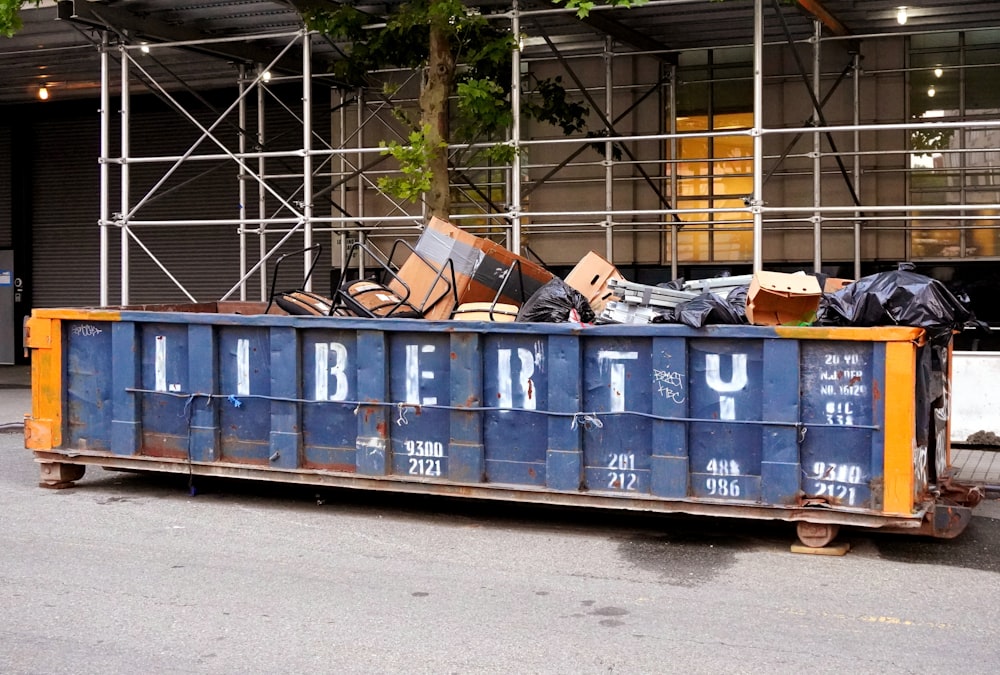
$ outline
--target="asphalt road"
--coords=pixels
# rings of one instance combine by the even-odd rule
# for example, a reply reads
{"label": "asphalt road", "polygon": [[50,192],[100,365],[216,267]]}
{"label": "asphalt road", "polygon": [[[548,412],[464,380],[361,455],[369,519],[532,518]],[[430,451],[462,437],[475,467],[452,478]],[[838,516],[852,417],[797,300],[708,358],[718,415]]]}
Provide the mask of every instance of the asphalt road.
{"label": "asphalt road", "polygon": [[789,524],[682,517],[655,517],[450,500],[199,479],[192,497],[186,477],[114,473],[91,469],[76,488],[57,492],[37,488],[37,468],[17,434],[0,434],[0,671],[4,673],[691,673],[756,672],[862,673],[997,672],[1000,661],[1000,502],[986,502],[961,538],[948,542],[848,530],[840,535],[854,550],[839,558],[791,554],[794,530]]}

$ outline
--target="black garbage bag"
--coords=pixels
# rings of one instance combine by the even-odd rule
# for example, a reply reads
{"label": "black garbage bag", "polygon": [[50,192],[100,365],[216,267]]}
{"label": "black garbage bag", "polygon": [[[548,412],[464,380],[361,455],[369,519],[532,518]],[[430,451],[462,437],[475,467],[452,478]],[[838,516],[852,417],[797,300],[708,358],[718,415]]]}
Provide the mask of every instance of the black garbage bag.
{"label": "black garbage bag", "polygon": [[[651,307],[640,307],[633,305],[624,305],[624,307],[608,316],[598,314],[594,321],[595,325],[630,324],[642,324],[646,322],[646,312],[651,312],[652,316],[647,322],[655,324],[674,323],[673,310],[669,308]],[[644,313],[635,319],[632,315],[633,309],[637,314],[640,310]]]}
{"label": "black garbage bag", "polygon": [[733,289],[726,295],[726,301],[737,315],[740,317],[739,323],[744,324],[748,323],[746,319],[746,306],[749,287],[747,284]]}
{"label": "black garbage bag", "polygon": [[676,323],[674,312],[674,309],[670,308],[654,308],[655,315],[652,320],[651,323],[655,324]]}
{"label": "black garbage bag", "polygon": [[523,304],[517,314],[516,321],[526,322],[564,323],[576,320],[571,316],[571,310],[575,310],[580,321],[584,323],[590,323],[594,321],[595,315],[586,298],[578,291],[569,286],[559,278],[554,278],[539,289]]}
{"label": "black garbage bag", "polygon": [[[746,324],[745,310],[739,310],[730,303],[728,297],[724,299],[711,292],[705,292],[695,298],[679,304],[674,308],[674,321],[680,323],[697,328],[710,324]],[[743,292],[744,304],[745,302],[746,288]],[[729,293],[733,295],[735,291],[740,289],[735,289]]]}
{"label": "black garbage bag", "polygon": [[825,295],[821,302],[817,319],[818,325],[849,326],[899,325],[925,328],[931,341],[949,337],[953,330],[961,330],[965,323],[974,319],[968,307],[939,281],[915,272],[912,263],[900,263],[898,270],[869,275],[831,294]]}
{"label": "black garbage bag", "polygon": [[668,289],[673,290],[683,290],[683,286],[685,281],[684,278],[678,278],[671,281],[659,283],[655,287]]}

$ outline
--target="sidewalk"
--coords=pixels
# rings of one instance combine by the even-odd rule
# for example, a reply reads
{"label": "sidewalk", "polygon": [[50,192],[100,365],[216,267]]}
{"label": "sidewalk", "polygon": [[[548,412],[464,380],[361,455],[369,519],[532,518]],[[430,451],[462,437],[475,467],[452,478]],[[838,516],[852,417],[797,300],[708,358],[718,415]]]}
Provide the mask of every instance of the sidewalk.
{"label": "sidewalk", "polygon": [[31,387],[30,366],[18,366],[0,365],[0,431],[8,431],[12,428],[22,428],[24,415],[31,412]]}
{"label": "sidewalk", "polygon": [[966,482],[986,486],[994,493],[1000,492],[1000,449],[983,450],[952,447],[952,463],[957,469],[955,478],[960,482]]}
{"label": "sidewalk", "polygon": [[[22,428],[24,415],[31,412],[30,368],[26,366],[0,366],[0,432],[9,431]],[[976,484],[985,487],[992,496],[1000,496],[1000,449],[952,448],[952,459],[958,481]]]}

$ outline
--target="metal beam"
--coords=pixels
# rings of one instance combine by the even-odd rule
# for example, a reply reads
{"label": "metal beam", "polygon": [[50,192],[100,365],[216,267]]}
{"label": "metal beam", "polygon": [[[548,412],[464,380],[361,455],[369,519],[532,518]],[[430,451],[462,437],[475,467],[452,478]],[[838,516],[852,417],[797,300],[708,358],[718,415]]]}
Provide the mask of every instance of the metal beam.
{"label": "metal beam", "polygon": [[[618,145],[634,164],[635,168],[645,181],[656,196],[660,198],[660,203],[669,210],[673,208],[670,202],[639,162],[639,160],[629,148],[627,144],[628,137],[619,138],[613,123],[601,109],[587,88],[540,24],[536,20],[535,25],[536,29],[564,70],[569,76],[605,126],[605,134],[615,140],[622,140]],[[612,161],[611,157],[605,156],[605,161]],[[599,137],[595,137],[595,141],[599,141]]]}
{"label": "metal beam", "polygon": [[[154,42],[183,42],[204,40],[211,36],[177,25],[172,25],[125,10],[126,3],[110,5],[82,0],[59,0],[57,4],[57,19],[100,30],[109,30],[125,35],[130,41],[143,40]],[[222,41],[217,43],[205,43],[186,46],[190,50],[208,55],[246,63],[270,63],[278,51],[255,47],[245,42]],[[290,60],[279,65],[281,69],[289,72],[300,73],[302,69]]]}
{"label": "metal beam", "polygon": [[829,31],[838,36],[847,36],[852,34],[848,28],[828,10],[824,6],[820,0],[796,0],[800,8],[823,24]]}
{"label": "metal beam", "polygon": [[[825,127],[829,126],[823,112],[822,105],[813,89],[806,73],[805,67],[799,54],[778,0],[771,0],[774,9],[782,28],[806,90],[812,102],[818,126]],[[827,140],[844,181],[855,205],[860,207],[861,203],[833,137],[834,136],[829,131],[825,132]]]}
{"label": "metal beam", "polygon": [[642,33],[600,12],[595,12],[580,20],[592,27],[608,35],[622,43],[636,48],[644,52],[663,52],[658,54],[650,54],[672,65],[677,63],[677,55],[669,52],[670,48],[661,42]]}

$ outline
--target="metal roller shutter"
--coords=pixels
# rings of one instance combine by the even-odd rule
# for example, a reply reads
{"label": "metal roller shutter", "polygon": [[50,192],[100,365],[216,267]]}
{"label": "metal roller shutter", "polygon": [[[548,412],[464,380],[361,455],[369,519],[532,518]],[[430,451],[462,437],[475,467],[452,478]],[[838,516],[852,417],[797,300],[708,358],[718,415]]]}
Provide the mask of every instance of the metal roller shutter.
{"label": "metal roller shutter", "polygon": [[96,159],[99,135],[96,115],[88,119],[63,118],[58,120],[41,119],[33,122],[35,150],[31,157],[22,160],[34,162],[34,182],[32,222],[33,282],[32,307],[95,305],[99,303],[99,255],[97,219],[98,209],[98,172]]}
{"label": "metal roller shutter", "polygon": [[[100,131],[98,115],[90,114],[63,114],[34,122],[36,143],[34,234],[34,307],[93,306],[100,303],[99,156]],[[217,300],[239,281],[239,238],[236,225],[224,225],[196,225],[138,226],[133,229],[152,254],[198,301]],[[168,179],[134,218],[156,220],[235,218],[239,215],[237,166],[232,160],[185,162]],[[202,132],[170,109],[138,110],[134,105],[131,126],[131,157],[170,156],[184,154]],[[130,241],[130,304],[188,301],[185,295],[135,241]],[[160,180],[172,164],[130,164],[131,201],[134,205]],[[120,303],[120,265],[121,231],[109,230],[109,288],[111,305]],[[267,134],[293,144],[301,141],[294,119],[268,119]],[[283,264],[280,287],[296,288],[302,283],[302,259]],[[316,271],[316,291],[326,292],[330,252],[325,249]],[[111,166],[110,212],[120,211],[119,167]],[[291,195],[302,181],[288,178],[272,182],[281,194]],[[256,186],[248,186],[248,215],[256,216]],[[250,235],[247,246],[250,266],[257,258],[258,240]],[[248,300],[259,298],[259,276],[254,276],[248,289]],[[295,235],[282,250],[286,252],[302,247],[302,235]],[[200,153],[219,153],[219,147],[207,140],[196,150]],[[237,137],[236,129],[220,127],[217,133],[228,140]],[[118,155],[119,129],[112,128],[112,156]],[[293,173],[294,167],[271,166],[268,171]],[[325,244],[329,237],[319,233],[315,239]],[[202,123],[210,124],[215,119],[206,113]],[[276,233],[267,240],[271,246],[280,238]]]}
{"label": "metal roller shutter", "polygon": [[0,248],[8,248],[12,246],[12,212],[11,187],[12,167],[10,127],[0,127]]}

